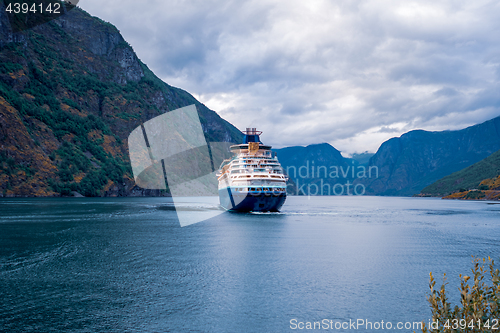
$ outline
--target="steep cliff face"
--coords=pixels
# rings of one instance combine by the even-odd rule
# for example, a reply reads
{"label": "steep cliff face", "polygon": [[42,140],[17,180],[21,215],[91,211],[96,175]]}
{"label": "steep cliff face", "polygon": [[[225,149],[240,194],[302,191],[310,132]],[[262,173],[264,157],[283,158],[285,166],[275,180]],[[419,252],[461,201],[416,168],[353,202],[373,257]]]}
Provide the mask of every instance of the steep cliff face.
{"label": "steep cliff face", "polygon": [[458,131],[429,132],[420,130],[408,132],[400,137],[391,139],[383,143],[375,155],[370,159],[369,166],[379,167],[379,175],[378,179],[361,180],[367,187],[367,193],[379,195],[412,195],[420,192],[423,188],[441,178],[475,163],[485,158],[500,149],[500,116],[487,122]]}
{"label": "steep cliff face", "polygon": [[126,140],[131,131],[142,123],[163,113],[191,104],[196,104],[207,141],[239,141],[242,135],[237,129],[200,103],[188,93],[180,89],[169,86],[156,77],[139,59],[115,27],[76,8],[59,18],[25,31],[13,33],[5,14],[3,1],[0,1],[0,196],[47,196],[68,195],[73,191],[88,196],[111,195],[147,195],[160,193],[137,188],[132,180]]}

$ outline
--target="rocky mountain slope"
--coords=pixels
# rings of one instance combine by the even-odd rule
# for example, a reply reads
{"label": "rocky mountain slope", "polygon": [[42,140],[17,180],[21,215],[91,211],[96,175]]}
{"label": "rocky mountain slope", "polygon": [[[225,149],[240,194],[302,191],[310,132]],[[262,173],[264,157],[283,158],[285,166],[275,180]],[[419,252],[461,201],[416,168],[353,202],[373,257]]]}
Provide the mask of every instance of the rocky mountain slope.
{"label": "rocky mountain slope", "polygon": [[241,140],[241,132],[200,103],[186,91],[170,86],[159,79],[138,59],[132,48],[123,38],[115,27],[77,8],[60,17],[49,22],[21,32],[14,32],[5,13],[4,1],[0,1],[0,196],[48,196],[69,195],[72,191],[87,196],[125,195],[159,195],[158,191],[147,191],[135,186],[131,173],[127,147],[127,138],[130,132],[142,123],[163,113],[191,104],[196,104],[207,141],[219,141],[234,142]]}

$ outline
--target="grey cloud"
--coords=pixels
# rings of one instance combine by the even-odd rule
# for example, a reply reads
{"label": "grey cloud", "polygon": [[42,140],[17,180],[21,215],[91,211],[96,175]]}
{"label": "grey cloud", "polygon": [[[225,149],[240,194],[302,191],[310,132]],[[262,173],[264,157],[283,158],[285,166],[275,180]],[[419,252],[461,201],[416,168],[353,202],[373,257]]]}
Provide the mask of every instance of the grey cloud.
{"label": "grey cloud", "polygon": [[456,89],[449,87],[444,87],[435,92],[434,91],[434,95],[439,96],[455,96],[459,94],[459,93]]}
{"label": "grey cloud", "polygon": [[386,126],[385,126],[381,128],[376,132],[383,133],[397,133],[401,130],[400,129],[388,127]]}
{"label": "grey cloud", "polygon": [[264,130],[265,141],[278,146],[285,146],[327,142],[346,152],[376,150],[383,140],[409,130],[419,128],[433,130],[456,129],[500,115],[500,100],[497,96],[500,87],[500,13],[495,2],[420,1],[416,3],[378,0],[322,2],[257,0],[245,2],[214,0],[193,2],[148,0],[140,7],[132,0],[109,0],[104,7],[101,1],[87,0],[80,4],[92,14],[116,24],[144,62],[161,78],[192,93],[240,129],[251,125]]}
{"label": "grey cloud", "polygon": [[424,60],[414,59],[411,63],[395,66],[389,73],[388,78],[397,81],[402,80],[407,81],[411,84],[455,84],[466,85],[470,83],[471,78],[467,67],[467,62],[461,59],[460,60],[440,57],[441,58],[436,58]]}

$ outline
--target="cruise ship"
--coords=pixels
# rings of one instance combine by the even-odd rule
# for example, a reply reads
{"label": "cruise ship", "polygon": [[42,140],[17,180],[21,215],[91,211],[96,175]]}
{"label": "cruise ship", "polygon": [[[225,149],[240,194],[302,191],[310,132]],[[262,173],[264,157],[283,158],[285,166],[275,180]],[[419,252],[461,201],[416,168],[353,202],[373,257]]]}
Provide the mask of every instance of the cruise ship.
{"label": "cruise ship", "polygon": [[271,146],[263,145],[259,138],[262,133],[254,128],[248,128],[243,132],[244,139],[242,144],[232,145],[229,150],[235,155],[231,158],[223,161],[217,173],[218,181],[218,189],[220,204],[224,209],[231,211],[240,211],[247,212],[251,211],[262,212],[278,212],[283,205],[286,199],[286,183],[287,179],[279,162],[275,152],[271,152]]}

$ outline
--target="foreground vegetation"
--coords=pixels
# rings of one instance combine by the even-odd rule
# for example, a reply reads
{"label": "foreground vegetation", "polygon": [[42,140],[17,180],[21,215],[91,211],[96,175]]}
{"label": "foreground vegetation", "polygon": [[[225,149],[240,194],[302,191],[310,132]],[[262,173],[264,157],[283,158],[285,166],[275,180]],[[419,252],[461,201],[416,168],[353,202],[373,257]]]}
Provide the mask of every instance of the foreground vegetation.
{"label": "foreground vegetation", "polygon": [[470,276],[460,275],[460,287],[459,287],[461,298],[460,304],[453,307],[448,300],[446,289],[446,274],[444,277],[444,282],[438,290],[435,286],[436,282],[431,272],[430,274],[430,294],[428,298],[432,311],[433,327],[426,327],[425,322],[423,325],[423,333],[431,332],[435,333],[440,332],[498,332],[500,328],[500,271],[494,268],[494,261],[488,258],[488,260],[475,258],[473,261],[473,267]]}

